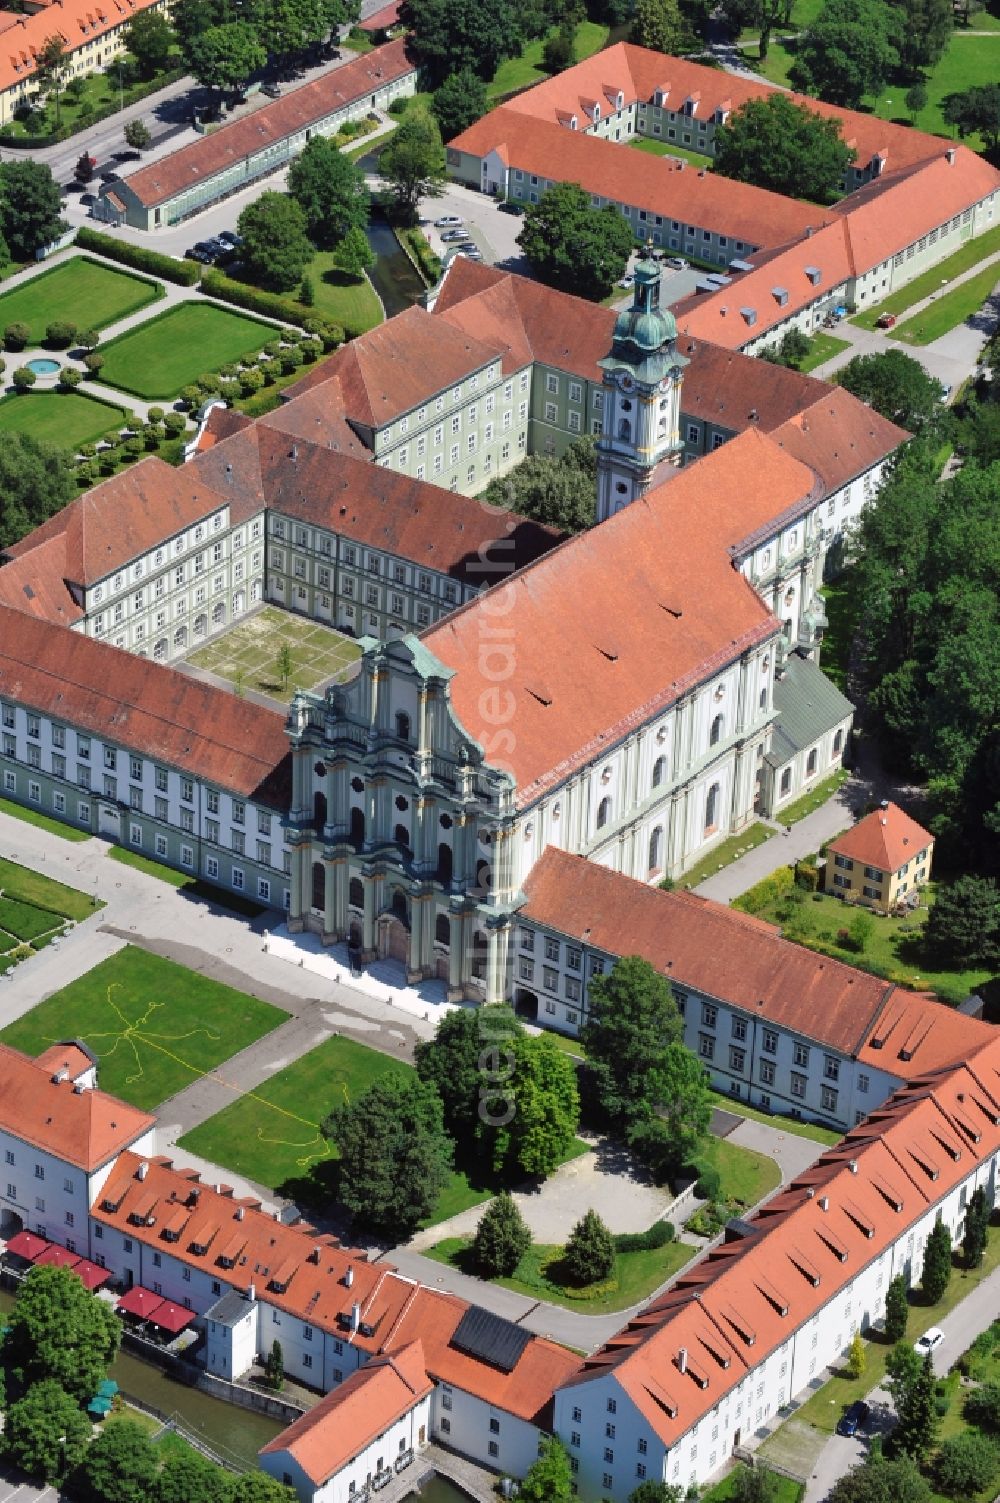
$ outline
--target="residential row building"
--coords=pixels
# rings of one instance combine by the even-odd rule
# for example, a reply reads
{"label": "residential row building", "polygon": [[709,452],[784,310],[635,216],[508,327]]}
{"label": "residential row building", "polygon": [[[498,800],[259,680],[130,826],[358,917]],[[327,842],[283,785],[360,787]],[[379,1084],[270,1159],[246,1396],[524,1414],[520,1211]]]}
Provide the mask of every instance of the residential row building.
{"label": "residential row building", "polygon": [[48,41],[58,37],[64,48],[64,81],[107,70],[126,49],[126,30],[133,17],[148,10],[165,14],[170,10],[167,0],[27,0],[19,13],[4,11],[0,17],[0,128],[12,124],[19,110],[36,102],[41,91],[38,79],[38,57]]}
{"label": "residential row building", "polygon": [[409,57],[405,38],[398,38],[358,56],[246,116],[229,122],[192,143],[101,186],[92,213],[96,219],[150,231],[177,224],[288,165],[314,136],[333,136],[344,124],[364,120],[370,113],[385,111],[394,100],[414,93],[416,86],[416,65]]}
{"label": "residential row building", "polygon": [[[747,101],[767,98],[774,89],[691,62],[620,43],[519,95],[476,122],[447,145],[450,175],[493,195],[531,204],[556,183],[577,182],[589,193],[594,208],[615,207],[625,216],[637,239],[721,270],[725,276],[676,304],[680,332],[753,354],[795,328],[810,335],[840,305],[868,308],[999,222],[1000,173],[965,146],[800,95],[795,100],[825,120],[839,120],[844,140],[857,154],[841,185],[848,195],[831,207],[807,204],[711,173],[716,130]],[[644,157],[642,173],[634,172],[622,149],[642,138],[677,147],[681,155]]]}

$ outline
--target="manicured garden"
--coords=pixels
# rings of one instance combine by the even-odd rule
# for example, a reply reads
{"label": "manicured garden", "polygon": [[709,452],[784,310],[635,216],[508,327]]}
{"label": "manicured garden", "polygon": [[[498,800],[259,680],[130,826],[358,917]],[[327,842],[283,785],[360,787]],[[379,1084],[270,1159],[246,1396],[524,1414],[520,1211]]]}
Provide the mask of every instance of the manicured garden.
{"label": "manicured garden", "polygon": [[99,906],[91,897],[8,860],[0,858],[0,974],[31,956],[64,932],[68,921],[79,921],[86,918]]}
{"label": "manicured garden", "polygon": [[979,312],[1000,281],[1000,263],[994,263],[936,300],[891,332],[891,338],[908,344],[922,346],[931,343]]}
{"label": "manicured garden", "polygon": [[176,398],[182,387],[197,381],[199,376],[258,353],[279,331],[272,324],[207,303],[186,302],[135,327],[100,348],[105,361],[100,376],[101,381],[150,401]]}
{"label": "manicured garden", "polygon": [[3,1042],[36,1056],[60,1038],[75,1037],[84,1041],[98,1055],[102,1088],[138,1106],[150,1110],[285,1021],[287,1015],[279,1009],[146,951],[129,945],[35,1007],[0,1033]]}
{"label": "manicured garden", "polygon": [[382,323],[383,315],[379,299],[367,277],[356,278],[348,275],[338,267],[335,252],[317,251],[303,274],[313,283],[315,314],[342,326],[354,336]]}
{"label": "manicured garden", "polygon": [[13,323],[22,323],[30,329],[29,345],[42,344],[48,323],[59,321],[74,323],[78,328],[102,329],[163,297],[165,291],[159,283],[126,271],[112,268],[86,256],[73,255],[34,276],[0,297],[0,330]]}
{"label": "manicured garden", "polygon": [[[320,683],[341,677],[358,658],[360,650],[355,641],[320,623],[309,620],[271,606],[266,606],[216,640],[192,653],[188,661],[234,685],[238,692],[251,689],[287,703],[297,688],[311,689]],[[283,648],[287,648],[289,656],[284,664],[278,660]]]}
{"label": "manicured garden", "polygon": [[863,947],[850,937],[851,926],[860,914],[868,916],[870,912],[826,893],[810,893],[795,887],[791,867],[783,867],[734,900],[733,906],[779,925],[788,939],[911,989],[934,991],[945,1002],[956,1005],[991,978],[987,969],[939,970],[928,964],[924,956],[922,936],[929,905],[933,903],[933,883],[922,891],[922,908],[899,917],[870,914],[871,924],[865,924]]}
{"label": "manicured garden", "polygon": [[79,391],[34,391],[0,397],[0,431],[16,431],[72,451],[98,439],[111,430],[122,427],[133,415],[126,410]]}
{"label": "manicured garden", "polygon": [[939,291],[942,285],[971,270],[988,257],[1000,251],[1000,224],[973,239],[968,239],[951,256],[924,272],[891,294],[876,307],[855,315],[850,322],[865,328],[874,329],[880,316],[884,313],[900,315],[916,303]]}
{"label": "manicured garden", "polygon": [[699,169],[712,170],[713,158],[674,143],[653,137],[643,136],[634,138],[628,144],[635,149],[654,156],[671,156],[681,158]]}

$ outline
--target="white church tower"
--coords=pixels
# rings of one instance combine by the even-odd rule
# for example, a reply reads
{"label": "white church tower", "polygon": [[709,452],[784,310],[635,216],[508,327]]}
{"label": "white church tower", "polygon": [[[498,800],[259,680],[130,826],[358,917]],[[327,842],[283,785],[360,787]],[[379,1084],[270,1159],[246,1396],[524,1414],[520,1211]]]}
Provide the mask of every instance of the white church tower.
{"label": "white church tower", "polygon": [[680,432],[680,403],[683,368],[689,363],[676,349],[677,328],[673,315],[659,307],[660,269],[654,261],[645,258],[636,266],[632,306],[617,316],[610,354],[600,361],[605,392],[602,433],[597,445],[598,484],[597,519],[600,523],[645,493],[652,484],[656,467],[663,463],[679,464],[683,447]]}

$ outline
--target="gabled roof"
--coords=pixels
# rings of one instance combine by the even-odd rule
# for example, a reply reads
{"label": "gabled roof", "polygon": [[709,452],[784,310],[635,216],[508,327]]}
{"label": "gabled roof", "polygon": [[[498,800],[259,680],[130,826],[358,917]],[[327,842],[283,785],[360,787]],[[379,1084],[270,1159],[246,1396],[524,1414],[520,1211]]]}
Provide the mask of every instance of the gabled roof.
{"label": "gabled roof", "polygon": [[853,716],[854,706],[812,660],[791,651],[785,661],[783,674],[774,685],[774,704],[779,716],[773,735],[771,749],[765,759],[776,767],[782,766],[798,753],[814,745],[822,736]]}
{"label": "gabled roof", "polygon": [[996,1034],[995,1027],[940,1003],[932,995],[896,988],[869,1031],[857,1055],[859,1061],[905,1080],[969,1057]]}
{"label": "gabled roof", "polygon": [[425,1372],[422,1342],[418,1339],[397,1350],[395,1354],[375,1357],[261,1449],[261,1455],[288,1454],[318,1488],[411,1409],[435,1386]]}
{"label": "gabled roof", "polygon": [[289,91],[283,97],[131,173],[117,188],[135,197],[146,209],[159,205],[294,134],[304,130],[338,110],[413,72],[415,65],[408,59],[406,38],[399,38],[356,58],[302,86]]}
{"label": "gabled roof", "polygon": [[0,91],[6,91],[34,74],[37,64],[37,55],[51,36],[57,35],[63,40],[67,53],[71,53],[127,22],[130,18],[146,9],[155,0],[53,0],[35,13],[11,16],[0,29]]}
{"label": "gabled roof", "polygon": [[820,476],[827,494],[833,493],[886,458],[910,438],[909,433],[856,399],[840,386],[824,386],[818,398],[770,432],[772,440]]}
{"label": "gabled roof", "polygon": [[283,716],[169,667],[125,653],[109,645],[0,605],[0,695],[130,750],[160,760],[235,793],[284,810],[289,790],[290,758]]}
{"label": "gabled roof", "polygon": [[[13,1136],[89,1173],[103,1166],[154,1127],[156,1118],[102,1091],[87,1089],[78,1092],[70,1075],[57,1081],[50,1050],[37,1061],[6,1045],[0,1044],[0,1077],[4,1083],[0,1095],[0,1127]],[[64,1046],[59,1046],[60,1057],[67,1052]]]}
{"label": "gabled roof", "polygon": [[893,872],[931,845],[934,837],[894,803],[889,802],[871,812],[850,829],[829,844],[828,850],[879,870]]}

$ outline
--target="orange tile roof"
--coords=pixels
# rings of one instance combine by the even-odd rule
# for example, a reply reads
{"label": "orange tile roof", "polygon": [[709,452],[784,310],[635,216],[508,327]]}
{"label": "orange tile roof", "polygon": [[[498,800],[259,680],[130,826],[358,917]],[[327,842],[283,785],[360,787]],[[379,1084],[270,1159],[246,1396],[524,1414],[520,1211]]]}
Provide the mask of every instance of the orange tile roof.
{"label": "orange tile roof", "polygon": [[[422,634],[425,647],[453,671],[449,692],[457,718],[474,741],[490,748],[490,764],[508,770],[516,780],[518,805],[524,807],[613,746],[630,729],[676,701],[681,694],[781,629],[750,584],[735,571],[721,549],[707,547],[700,515],[663,505],[664,488],[622,510],[599,527],[578,535]],[[484,621],[505,621],[505,646],[514,671],[502,688],[513,713],[500,734],[496,727],[498,692],[489,655],[482,652]]]}
{"label": "orange tile roof", "polygon": [[860,403],[841,387],[828,385],[816,401],[770,432],[771,440],[813,470],[820,478],[827,494],[831,494],[884,459],[910,438],[908,433],[866,405]]}
{"label": "orange tile roof", "polygon": [[238,164],[247,158],[304,130],[338,110],[415,71],[413,63],[408,59],[406,38],[398,38],[292,91],[278,100],[130,174],[123,186],[147,208],[152,208]]}
{"label": "orange tile roof", "polygon": [[14,24],[3,27],[0,45],[0,92],[12,88],[35,72],[38,54],[51,36],[57,35],[62,39],[68,53],[72,53],[127,22],[151,5],[158,5],[160,0],[53,0],[45,8],[33,14],[13,17]]}
{"label": "orange tile roof", "polygon": [[653,214],[737,239],[753,247],[780,245],[830,220],[830,211],[692,167],[680,158],[645,157],[640,173],[620,144],[540,120],[505,105],[479,120],[451,142],[448,148],[482,158],[495,149],[506,164],[553,182],[572,182],[614,204],[627,203]]}
{"label": "orange tile roof", "polygon": [[123,747],[163,761],[234,792],[280,809],[287,808],[291,764],[283,716],[180,672],[0,605],[0,694],[28,708],[69,723]]}
{"label": "orange tile roof", "polygon": [[[688,986],[852,1056],[874,1030],[894,990],[893,984],[784,939],[777,927],[688,892],[664,892],[597,864],[549,846],[523,883],[526,902],[518,915],[611,955],[638,954],[678,986]],[[953,1012],[936,1003],[937,1010],[952,1020]],[[957,1049],[948,1062],[962,1057]]]}
{"label": "orange tile roof", "polygon": [[[923,1215],[1000,1149],[1000,1041],[995,1037],[961,1065],[914,1079],[750,1217],[748,1234],[737,1234],[704,1257],[583,1364],[572,1385],[612,1373],[665,1444],[672,1445],[769,1356]],[[681,1349],[689,1359],[682,1373]]]}
{"label": "orange tile roof", "polygon": [[98,1059],[82,1044],[77,1041],[66,1041],[53,1044],[35,1059],[35,1063],[51,1075],[65,1069],[68,1079],[74,1080],[94,1068]]}
{"label": "orange tile roof", "polygon": [[59,531],[31,546],[31,534],[17,546],[18,552],[8,563],[0,565],[0,603],[42,620],[70,627],[84,618],[83,608],[74,597],[65,579],[66,547],[65,533]]}
{"label": "orange tile roof", "polygon": [[[0,1127],[17,1138],[89,1173],[108,1163],[155,1125],[155,1118],[100,1090],[75,1091],[71,1077],[55,1082],[51,1063],[44,1063],[51,1051],[37,1061],[0,1043],[0,1075],[4,1083],[0,1096]],[[65,1054],[65,1045],[58,1052]]]}
{"label": "orange tile roof", "polygon": [[850,829],[829,844],[828,850],[882,871],[895,872],[903,865],[932,844],[934,837],[894,803],[888,801],[884,806],[871,812]]}
{"label": "orange tile roof", "polygon": [[996,1034],[994,1026],[942,1004],[931,994],[896,988],[856,1053],[860,1061],[906,1080],[967,1058]]}
{"label": "orange tile roof", "polygon": [[453,1335],[470,1306],[456,1295],[420,1286],[399,1324],[391,1350],[418,1337],[423,1348],[427,1373],[438,1381],[450,1383],[497,1408],[538,1424],[555,1391],[579,1368],[579,1358],[561,1346],[537,1336],[531,1337],[512,1370],[508,1373],[451,1345]]}
{"label": "orange tile roof", "polygon": [[261,1455],[288,1453],[318,1488],[326,1481],[411,1410],[435,1386],[425,1373],[422,1343],[418,1338],[392,1354],[374,1358],[331,1392],[324,1399],[262,1448]]}

